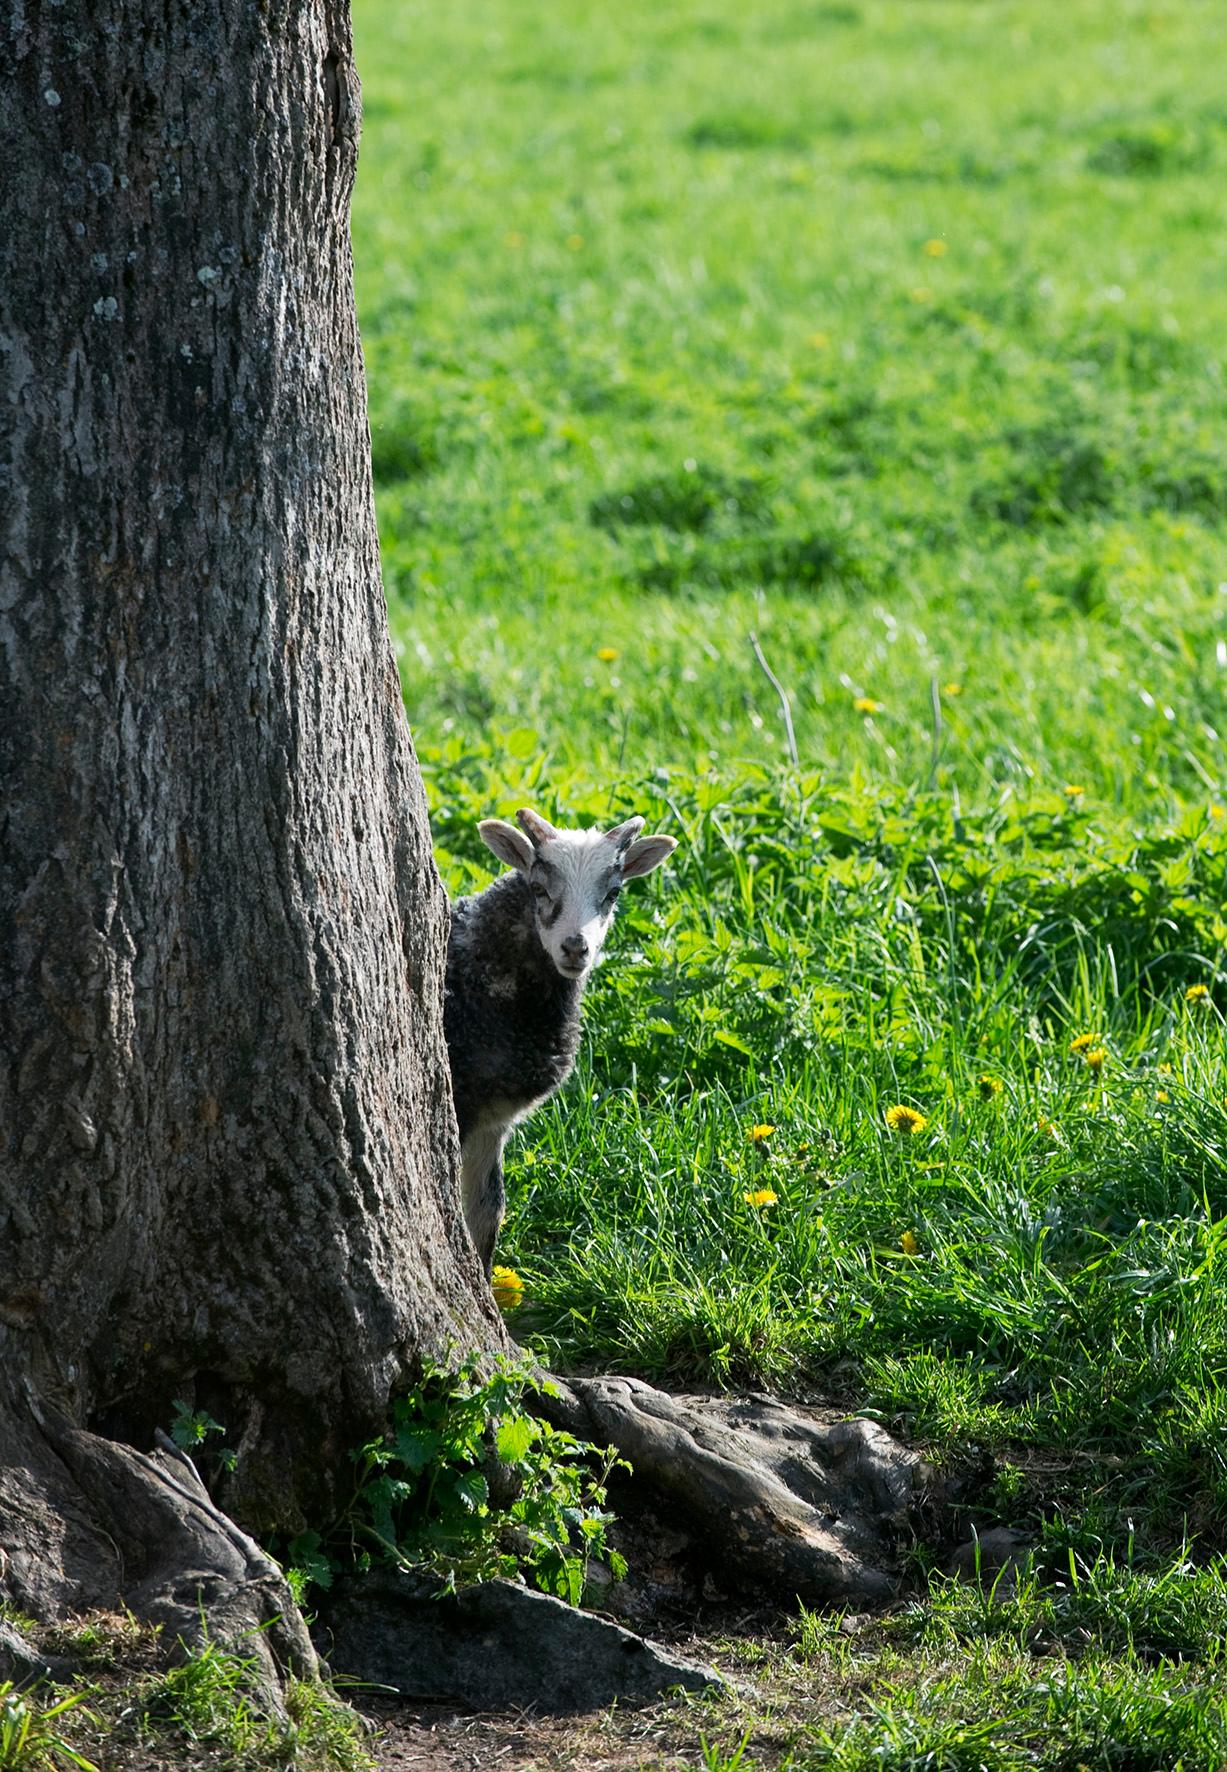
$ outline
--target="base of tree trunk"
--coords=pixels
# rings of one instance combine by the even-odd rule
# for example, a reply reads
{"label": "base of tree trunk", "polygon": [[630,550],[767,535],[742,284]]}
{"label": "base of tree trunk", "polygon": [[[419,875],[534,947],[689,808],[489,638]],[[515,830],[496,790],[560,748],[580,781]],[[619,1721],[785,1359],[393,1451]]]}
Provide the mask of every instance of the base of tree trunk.
{"label": "base of tree trunk", "polygon": [[[934,1472],[875,1423],[827,1416],[762,1397],[671,1396],[632,1378],[554,1380],[556,1394],[542,1400],[543,1413],[581,1439],[614,1447],[632,1463],[624,1541],[634,1571],[637,1556],[633,1514],[641,1510],[670,1521],[677,1558],[724,1594],[766,1595],[781,1605],[833,1603],[865,1610],[888,1602],[898,1591],[898,1548],[932,1527],[939,1497]],[[171,1656],[210,1640],[255,1660],[258,1683],[275,1709],[285,1676],[311,1677],[319,1668],[304,1622],[275,1563],[213,1504],[190,1460],[167,1440],[150,1455],[75,1427],[61,1412],[10,1386],[0,1390],[0,1601],[44,1624],[87,1612],[129,1609],[138,1619],[161,1626]],[[11,1619],[0,1621],[0,1678],[36,1673],[39,1658]]]}
{"label": "base of tree trunk", "polygon": [[491,1582],[440,1600],[435,1582],[385,1569],[344,1580],[321,1606],[321,1647],[334,1669],[416,1699],[449,1699],[480,1710],[528,1705],[549,1714],[646,1701],[674,1684],[694,1687],[719,1682],[712,1670],[679,1660],[649,1638],[687,1590],[689,1617],[701,1599],[765,1595],[776,1605],[835,1603],[862,1611],[888,1603],[898,1593],[898,1551],[934,1522],[937,1485],[931,1468],[872,1421],[839,1419],[761,1397],[674,1397],[633,1379],[552,1379],[555,1394],[538,1399],[543,1414],[579,1438],[618,1449],[634,1466],[615,1498],[618,1543],[631,1564],[625,1587],[610,1587],[599,1602],[648,1638],[505,1582]]}
{"label": "base of tree trunk", "polygon": [[[77,1614],[128,1609],[140,1620],[158,1625],[172,1657],[208,1639],[255,1661],[258,1681],[275,1706],[284,1676],[311,1677],[318,1664],[303,1620],[278,1568],[264,1552],[214,1505],[189,1459],[168,1442],[151,1455],[81,1430],[51,1406],[0,1390],[0,1600],[44,1625]],[[18,1670],[26,1650],[11,1624],[0,1655]]]}
{"label": "base of tree trunk", "polygon": [[707,1398],[668,1395],[638,1380],[623,1378],[553,1380],[558,1395],[541,1399],[541,1410],[558,1426],[598,1445],[613,1445],[634,1467],[628,1488],[637,1506],[647,1500],[679,1526],[686,1557],[715,1571],[721,1590],[768,1595],[785,1603],[836,1603],[864,1608],[886,1604],[898,1590],[898,1550],[930,1524],[938,1498],[935,1473],[876,1423],[826,1416],[760,1396]]}

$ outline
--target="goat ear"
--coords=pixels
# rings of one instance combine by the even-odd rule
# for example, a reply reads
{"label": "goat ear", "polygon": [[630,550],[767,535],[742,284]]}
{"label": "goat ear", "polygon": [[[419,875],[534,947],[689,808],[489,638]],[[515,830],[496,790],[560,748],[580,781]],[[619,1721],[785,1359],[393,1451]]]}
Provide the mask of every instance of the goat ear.
{"label": "goat ear", "polygon": [[509,824],[497,819],[487,819],[479,822],[478,831],[486,845],[498,859],[519,872],[528,873],[534,858],[532,846],[522,834]]}
{"label": "goat ear", "polygon": [[637,837],[642,829],[645,821],[642,817],[634,817],[605,833],[605,841],[611,845],[619,855],[628,849],[633,839]]}
{"label": "goat ear", "polygon": [[534,848],[538,848],[556,838],[560,834],[555,827],[530,809],[522,808],[516,812],[516,818],[522,829],[526,833]]}
{"label": "goat ear", "polygon": [[677,846],[677,840],[665,835],[651,835],[634,841],[626,851],[621,862],[621,873],[624,880],[646,875],[664,862]]}

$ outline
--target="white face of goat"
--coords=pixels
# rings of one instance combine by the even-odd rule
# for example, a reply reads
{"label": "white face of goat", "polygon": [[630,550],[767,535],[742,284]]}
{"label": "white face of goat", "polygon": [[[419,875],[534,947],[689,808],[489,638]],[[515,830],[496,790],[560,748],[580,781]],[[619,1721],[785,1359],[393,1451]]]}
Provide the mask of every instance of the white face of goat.
{"label": "white face of goat", "polygon": [[499,820],[483,820],[478,827],[484,841],[498,858],[525,876],[532,891],[535,928],[556,969],[565,979],[583,980],[595,962],[611,925],[622,884],[659,866],[676,847],[676,840],[664,835],[640,836],[644,820],[636,817],[610,830],[560,831],[533,812],[523,808],[516,814],[521,831]]}

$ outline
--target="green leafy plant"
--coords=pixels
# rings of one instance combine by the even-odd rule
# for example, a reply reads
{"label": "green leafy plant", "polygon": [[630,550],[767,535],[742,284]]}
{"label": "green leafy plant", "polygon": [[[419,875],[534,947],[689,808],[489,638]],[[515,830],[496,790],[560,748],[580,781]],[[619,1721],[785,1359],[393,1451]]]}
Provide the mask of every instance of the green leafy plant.
{"label": "green leafy plant", "polygon": [[[174,1406],[176,1412],[170,1430],[170,1437],[184,1452],[204,1449],[210,1435],[225,1435],[225,1427],[203,1410],[193,1410],[182,1400],[176,1398]],[[223,1445],[211,1449],[212,1455],[223,1469],[233,1469],[238,1454]]]}
{"label": "green leafy plant", "polygon": [[394,1404],[389,1432],[356,1450],[356,1489],[340,1520],[328,1533],[303,1533],[286,1547],[290,1581],[299,1596],[313,1584],[328,1588],[338,1567],[384,1561],[427,1572],[447,1589],[495,1577],[525,1577],[540,1589],[577,1605],[582,1598],[589,1561],[606,1564],[616,1579],[625,1574],[625,1561],[607,1542],[606,1483],[618,1460],[535,1417],[525,1399],[550,1389],[529,1364],[501,1361],[486,1375],[472,1359],[453,1369],[428,1367],[417,1384]]}

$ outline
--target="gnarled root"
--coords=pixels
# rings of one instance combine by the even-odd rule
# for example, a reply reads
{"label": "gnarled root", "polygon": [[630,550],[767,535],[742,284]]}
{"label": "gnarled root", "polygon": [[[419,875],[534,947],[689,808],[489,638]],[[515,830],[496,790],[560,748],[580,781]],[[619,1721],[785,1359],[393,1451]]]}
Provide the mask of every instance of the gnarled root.
{"label": "gnarled root", "polygon": [[309,1677],[318,1667],[309,1636],[284,1579],[269,1557],[214,1505],[190,1461],[169,1443],[151,1455],[89,1433],[31,1395],[0,1387],[0,1599],[43,1624],[86,1611],[128,1609],[142,1620],[161,1625],[166,1644],[193,1647],[207,1638],[252,1659],[265,1696],[275,1703],[286,1674]]}
{"label": "gnarled root", "polygon": [[542,1399],[541,1410],[557,1425],[593,1443],[612,1445],[632,1463],[635,1489],[645,1488],[678,1522],[725,1587],[771,1592],[782,1599],[872,1606],[884,1603],[897,1592],[896,1561],[899,1539],[913,1535],[931,1497],[933,1474],[920,1458],[871,1421],[828,1418],[763,1397],[713,1398],[669,1395],[633,1378],[557,1379],[558,1396]]}

